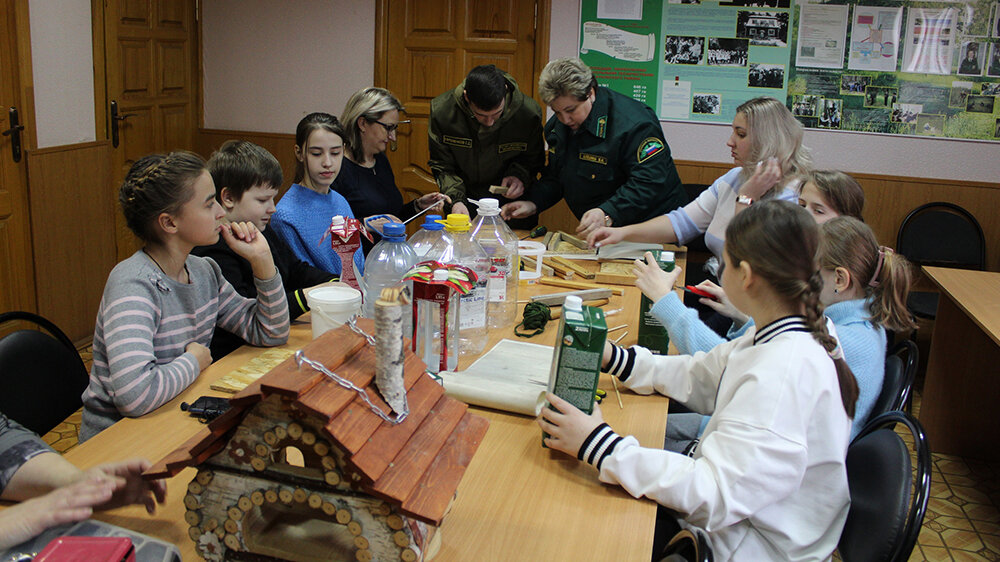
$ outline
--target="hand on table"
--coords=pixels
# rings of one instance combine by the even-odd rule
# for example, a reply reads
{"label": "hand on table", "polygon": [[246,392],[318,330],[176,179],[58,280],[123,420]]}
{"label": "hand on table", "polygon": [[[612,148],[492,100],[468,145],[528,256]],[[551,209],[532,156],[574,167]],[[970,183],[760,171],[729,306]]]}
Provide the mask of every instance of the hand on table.
{"label": "hand on table", "polygon": [[504,196],[509,199],[516,199],[524,193],[524,184],[517,176],[505,176],[501,181],[500,185],[509,188]]}
{"label": "hand on table", "polygon": [[636,259],[632,272],[636,277],[636,285],[654,304],[672,291],[682,272],[682,268],[678,266],[669,272],[663,271],[656,262],[655,258],[651,252],[645,252],[644,259]]}
{"label": "hand on table", "polygon": [[512,218],[522,218],[536,214],[537,210],[536,204],[530,201],[520,200],[505,204],[501,209],[501,216],[504,220],[508,220]]}
{"label": "hand on table", "polygon": [[106,478],[90,477],[69,485],[63,486],[44,495],[24,501],[0,511],[0,549],[5,549],[30,539],[52,527],[89,518],[92,514],[95,506],[108,502],[113,496],[116,483]]}
{"label": "hand on table", "polygon": [[185,348],[185,352],[193,354],[198,361],[199,365],[199,370],[202,371],[212,364],[212,359],[210,350],[205,346],[197,342],[190,342]]}
{"label": "hand on table", "polygon": [[95,505],[96,509],[105,510],[132,504],[142,504],[150,515],[155,513],[157,503],[161,504],[165,501],[166,493],[166,483],[162,480],[146,481],[140,475],[152,465],[147,459],[131,459],[124,461],[116,462],[99,465],[85,472],[82,480],[95,479],[110,482],[113,486],[113,492],[109,500]]}
{"label": "hand on table", "polygon": [[603,419],[599,405],[595,403],[593,414],[587,415],[568,402],[551,393],[546,394],[547,399],[558,411],[554,411],[547,407],[543,407],[541,415],[537,420],[540,427],[551,436],[544,440],[545,445],[551,448],[576,457],[584,441],[594,429],[603,423]]}

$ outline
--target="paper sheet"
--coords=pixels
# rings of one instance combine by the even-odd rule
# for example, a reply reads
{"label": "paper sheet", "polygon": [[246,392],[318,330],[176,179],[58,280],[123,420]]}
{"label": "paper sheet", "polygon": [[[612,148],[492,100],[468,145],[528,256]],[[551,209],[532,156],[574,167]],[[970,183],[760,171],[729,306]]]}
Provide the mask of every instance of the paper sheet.
{"label": "paper sheet", "polygon": [[438,374],[442,377],[446,395],[470,404],[536,417],[544,404],[553,352],[553,348],[549,346],[503,339],[466,369],[460,372],[443,371]]}

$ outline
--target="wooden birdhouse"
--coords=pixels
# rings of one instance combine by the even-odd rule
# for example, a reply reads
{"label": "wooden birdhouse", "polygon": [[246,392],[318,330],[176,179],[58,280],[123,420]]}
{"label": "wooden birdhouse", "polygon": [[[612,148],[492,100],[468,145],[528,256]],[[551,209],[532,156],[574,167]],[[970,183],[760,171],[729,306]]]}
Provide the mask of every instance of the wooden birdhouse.
{"label": "wooden birdhouse", "polygon": [[[290,358],[231,399],[232,408],[144,474],[148,478],[170,477],[191,465],[199,470],[186,491],[185,504],[189,534],[205,560],[428,560],[442,539],[437,532],[460,481],[487,428],[487,420],[469,413],[465,404],[444,396],[442,387],[425,373],[425,364],[408,351],[399,350],[407,414],[401,416],[386,401],[374,383],[377,359],[375,346],[345,325],[324,334],[301,350],[305,359]],[[373,321],[358,320],[359,328],[373,334]],[[383,352],[382,363],[397,363],[391,355]],[[342,380],[337,381],[316,368],[321,366]]]}

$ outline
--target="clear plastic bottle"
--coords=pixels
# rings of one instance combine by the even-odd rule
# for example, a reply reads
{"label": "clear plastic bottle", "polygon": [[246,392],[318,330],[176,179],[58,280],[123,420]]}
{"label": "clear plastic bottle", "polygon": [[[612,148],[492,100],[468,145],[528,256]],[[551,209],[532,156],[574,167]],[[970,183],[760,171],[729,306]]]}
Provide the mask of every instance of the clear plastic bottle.
{"label": "clear plastic bottle", "polygon": [[[366,259],[366,267],[363,279],[364,292],[363,315],[368,318],[374,318],[374,305],[383,288],[401,285],[403,277],[417,262],[417,257],[411,246],[406,242],[404,225],[400,223],[388,223],[383,226],[383,238],[372,249]],[[412,315],[404,314],[403,323],[404,334],[411,333],[412,327]],[[412,281],[407,283],[412,293]]]}
{"label": "clear plastic bottle", "polygon": [[516,322],[518,275],[517,269],[518,259],[518,238],[500,216],[499,200],[492,198],[483,198],[478,201],[478,216],[471,232],[471,236],[486,252],[490,259],[489,282],[489,300],[487,310],[489,329],[506,329]]}
{"label": "clear plastic bottle", "polygon": [[421,227],[408,241],[415,252],[419,262],[424,261],[428,252],[444,235],[444,227],[439,221],[443,218],[439,215],[426,215],[425,220]]}
{"label": "clear plastic bottle", "polygon": [[472,354],[479,355],[485,348],[488,337],[486,322],[488,297],[488,285],[489,257],[480,245],[471,238],[469,216],[462,214],[449,214],[446,220],[440,221],[445,227],[448,236],[442,238],[426,255],[426,259],[434,259],[442,263],[463,265],[474,271],[478,279],[474,288],[467,294],[460,296],[459,348],[462,355]]}
{"label": "clear plastic bottle", "polygon": [[[440,291],[433,291],[432,298],[421,298],[422,295],[415,294],[417,306],[415,344],[416,354],[426,363],[429,372],[436,373],[441,370],[441,355],[443,350],[447,352],[445,366],[448,371],[456,371],[458,362],[458,352],[460,308],[458,292],[445,285],[439,285]],[[438,283],[447,281],[449,273],[445,268],[433,271],[433,280]],[[442,320],[442,302],[447,302],[447,313]],[[446,337],[441,338],[443,319]]]}

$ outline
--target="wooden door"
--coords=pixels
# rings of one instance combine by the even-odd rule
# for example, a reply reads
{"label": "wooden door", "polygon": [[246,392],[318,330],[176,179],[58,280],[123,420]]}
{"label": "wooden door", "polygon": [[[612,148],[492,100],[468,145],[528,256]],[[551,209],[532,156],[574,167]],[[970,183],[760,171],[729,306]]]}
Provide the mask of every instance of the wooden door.
{"label": "wooden door", "polygon": [[[117,189],[131,165],[138,159],[150,153],[178,150],[195,150],[195,133],[199,123],[198,50],[196,14],[197,8],[195,0],[108,0],[94,3],[95,10],[103,10],[104,81],[103,106],[98,111],[99,120],[103,115],[107,130],[107,138],[114,141],[114,121],[118,126],[118,146],[113,148],[113,189]],[[115,217],[119,261],[131,255],[140,245],[125,225],[121,211],[116,208]],[[117,102],[118,119],[112,119],[110,103]]]}
{"label": "wooden door", "polygon": [[[544,0],[383,0],[377,5],[376,82],[395,94],[406,108],[405,118],[412,122],[399,128],[397,151],[387,153],[399,188],[405,193],[438,191],[428,164],[428,123],[430,103],[434,97],[457,86],[474,66],[491,63],[511,74],[525,93],[534,96],[538,74],[548,57],[547,17],[549,1]],[[539,27],[542,31],[536,33],[536,20],[543,22]]]}
{"label": "wooden door", "polygon": [[11,135],[0,136],[0,312],[15,310],[36,311],[33,262],[31,251],[27,185],[24,152],[29,147],[28,136],[31,122],[30,113],[22,103],[20,69],[18,65],[18,38],[27,46],[28,38],[24,32],[19,36],[15,18],[28,22],[26,14],[16,13],[15,0],[0,0],[0,98],[0,130],[8,131],[11,126],[10,108],[18,108],[20,124],[27,127],[20,132],[21,155],[19,163],[14,161]]}

